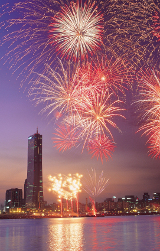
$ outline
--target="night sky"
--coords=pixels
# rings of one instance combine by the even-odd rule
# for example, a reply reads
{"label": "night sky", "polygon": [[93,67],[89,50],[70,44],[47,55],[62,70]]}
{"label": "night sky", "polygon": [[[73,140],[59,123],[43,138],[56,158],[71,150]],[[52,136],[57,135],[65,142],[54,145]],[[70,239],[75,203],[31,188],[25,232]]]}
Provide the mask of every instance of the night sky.
{"label": "night sky", "polygon": [[[43,114],[39,113],[43,105],[35,107],[30,100],[24,86],[20,89],[21,79],[17,79],[16,74],[12,74],[12,70],[9,70],[9,63],[4,64],[3,59],[0,63],[0,116],[1,120],[0,127],[1,136],[0,145],[0,203],[4,204],[6,190],[12,188],[23,188],[25,180],[27,176],[27,157],[28,137],[37,132],[37,127],[40,134],[42,134],[43,154],[43,179],[44,199],[49,203],[56,202],[56,196],[47,190],[50,186],[48,179],[49,174],[53,176],[59,173],[66,174],[70,173],[74,174],[78,172],[86,178],[88,169],[96,168],[98,174],[104,170],[104,177],[109,178],[108,185],[103,193],[97,199],[97,201],[102,201],[107,198],[115,196],[118,198],[127,195],[134,195],[142,199],[143,193],[148,192],[152,198],[153,192],[160,192],[159,182],[160,180],[160,160],[155,160],[147,155],[146,137],[141,137],[141,133],[135,133],[138,128],[136,125],[135,117],[131,111],[129,105],[124,113],[126,120],[120,119],[116,122],[122,132],[121,134],[113,128],[112,132],[116,143],[116,147],[112,157],[102,163],[95,158],[91,159],[91,156],[85,150],[82,154],[80,149],[72,149],[62,153],[57,150],[53,146],[52,139],[52,135],[54,131],[54,121],[51,120],[51,116],[47,117]],[[85,198],[89,196],[83,191],[80,195],[80,201],[85,203]],[[132,95],[128,92],[127,96],[128,104],[131,99]],[[0,49],[0,55],[3,56],[4,52],[7,48]],[[1,31],[0,36],[4,36]]]}

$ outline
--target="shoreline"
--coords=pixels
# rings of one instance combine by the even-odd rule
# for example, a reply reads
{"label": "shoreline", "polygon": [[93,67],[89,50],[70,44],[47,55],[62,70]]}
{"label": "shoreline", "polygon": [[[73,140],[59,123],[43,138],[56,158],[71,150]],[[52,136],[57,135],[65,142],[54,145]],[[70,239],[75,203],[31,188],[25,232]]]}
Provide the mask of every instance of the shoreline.
{"label": "shoreline", "polygon": [[70,216],[53,215],[38,216],[34,215],[18,214],[1,214],[0,216],[0,220],[3,219],[35,219],[52,218],[78,218],[85,217],[89,218],[87,217],[97,218],[101,217],[116,216],[133,216],[150,215],[160,215],[160,213],[153,212],[155,213],[131,213],[109,214],[97,215],[99,214],[95,215],[80,215],[82,214],[75,216],[76,215]]}

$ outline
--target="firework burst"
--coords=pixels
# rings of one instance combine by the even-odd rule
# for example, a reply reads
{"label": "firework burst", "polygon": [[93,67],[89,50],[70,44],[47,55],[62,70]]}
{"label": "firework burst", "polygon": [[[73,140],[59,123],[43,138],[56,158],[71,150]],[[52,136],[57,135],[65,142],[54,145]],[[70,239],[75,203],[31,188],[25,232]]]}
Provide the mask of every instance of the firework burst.
{"label": "firework burst", "polygon": [[150,138],[147,143],[148,143],[148,150],[149,148],[148,152],[151,157],[156,158],[160,158],[160,124],[159,124],[156,132],[151,135]]}
{"label": "firework burst", "polygon": [[[42,73],[44,69],[44,62],[53,67],[55,60],[55,56],[60,53],[61,54],[68,58],[86,55],[88,53],[95,53],[97,48],[101,46],[103,29],[102,26],[102,14],[99,14],[94,2],[90,1],[83,7],[79,5],[79,1],[74,4],[74,0],[70,5],[69,1],[57,0],[34,0],[32,1],[26,1],[18,2],[11,6],[8,3],[6,6],[2,6],[3,12],[3,19],[0,23],[0,26],[4,35],[1,44],[8,47],[8,51],[3,57],[5,63],[8,62],[13,72],[17,71],[19,75],[23,74],[28,79],[34,71],[38,71]],[[64,28],[60,27],[58,29],[57,25],[64,26]],[[8,14],[10,18],[8,20]],[[58,45],[58,51],[56,49]]]}
{"label": "firework burst", "polygon": [[79,99],[78,95],[81,85],[82,81],[79,77],[78,72],[79,74],[79,67],[72,76],[70,76],[70,72],[69,70],[65,70],[63,65],[61,61],[59,59],[59,63],[58,66],[55,71],[49,66],[47,64],[46,69],[46,74],[37,74],[39,79],[34,81],[32,86],[29,91],[29,96],[34,96],[33,100],[36,104],[37,105],[41,103],[45,103],[46,105],[42,110],[41,112],[48,112],[48,115],[53,113],[57,110],[59,115],[56,117],[60,117],[63,113],[69,112],[71,113],[76,110],[76,105],[79,103]]}
{"label": "firework burst", "polygon": [[[113,141],[113,136],[111,132],[111,127],[113,127],[119,130],[120,132],[120,130],[114,120],[115,117],[124,117],[121,113],[124,109],[120,107],[120,104],[124,102],[117,99],[117,100],[112,101],[112,94],[108,94],[108,90],[103,90],[100,92],[96,93],[92,93],[88,96],[83,97],[83,103],[79,105],[83,107],[82,108],[79,112],[77,116],[67,116],[63,121],[66,125],[74,127],[78,132],[78,139],[79,139],[82,146],[82,153],[84,149],[88,145],[91,140],[95,140],[97,141],[101,136],[105,137],[105,135],[109,134],[112,138]],[[104,157],[107,156],[104,153]],[[102,155],[102,150],[101,153]]]}
{"label": "firework burst", "polygon": [[75,128],[67,126],[62,124],[61,126],[60,124],[58,128],[56,128],[56,132],[54,133],[53,142],[54,143],[56,148],[63,152],[64,151],[68,150],[78,145],[78,134],[75,130]]}
{"label": "firework burst", "polygon": [[49,25],[52,26],[50,30],[52,42],[56,47],[58,52],[64,57],[77,59],[81,58],[88,57],[88,53],[93,54],[95,50],[100,49],[102,42],[102,38],[103,28],[102,21],[103,19],[102,14],[98,13],[97,7],[94,2],[92,3],[85,3],[84,7],[80,5],[78,0],[77,3],[71,2],[69,6],[66,5],[62,7],[60,12],[55,15],[52,19],[53,23]]}
{"label": "firework burst", "polygon": [[81,187],[82,185],[80,181],[83,175],[77,173],[73,175],[69,174],[68,175],[68,176],[60,174],[59,174],[57,178],[56,176],[52,177],[51,175],[48,177],[51,183],[51,187],[49,190],[49,191],[53,191],[56,195],[57,193],[59,200],[60,198],[61,206],[61,216],[63,213],[62,199],[70,200],[71,202],[71,209],[73,212],[73,210],[72,200],[75,198],[77,202],[77,214],[79,210],[78,201],[78,195],[80,191],[81,193]]}
{"label": "firework burst", "polygon": [[97,160],[100,158],[103,164],[103,158],[105,157],[106,161],[108,158],[108,156],[111,157],[112,153],[114,150],[115,146],[114,142],[111,141],[108,136],[102,135],[104,136],[99,136],[98,138],[90,140],[88,144],[88,150],[91,155],[92,153],[92,159],[95,155],[97,158]]}
{"label": "firework burst", "polygon": [[127,90],[131,88],[133,80],[134,80],[134,71],[130,64],[128,63],[124,60],[120,58],[115,58],[113,57],[112,56],[110,60],[107,56],[100,56],[102,57],[97,57],[93,63],[89,65],[87,65],[88,69],[87,72],[89,72],[90,80],[92,83],[96,83],[97,89],[99,88],[101,90],[103,86],[111,92],[115,93],[117,95],[125,95]]}
{"label": "firework burst", "polygon": [[[56,114],[56,120],[59,120],[59,126],[54,135],[53,140],[55,147],[62,151],[69,149],[76,146],[82,145],[82,152],[91,140],[95,139],[96,141],[102,137],[104,137],[108,134],[113,138],[111,131],[111,126],[119,130],[117,125],[113,119],[117,117],[124,117],[121,113],[124,109],[122,108],[123,102],[119,100],[118,96],[111,92],[112,88],[107,84],[107,80],[102,80],[98,73],[98,65],[94,73],[95,68],[90,64],[86,67],[78,67],[73,71],[71,77],[68,70],[65,70],[61,61],[59,61],[60,67],[53,71],[48,65],[46,74],[39,74],[39,80],[34,82],[30,90],[30,97],[34,96],[33,101],[35,101],[37,105],[44,102],[46,104],[42,111],[42,113],[46,111],[48,115],[52,114]],[[108,153],[101,149],[99,152],[102,160],[102,154],[107,158]],[[111,78],[108,81],[111,85]],[[122,82],[119,78],[119,85]],[[114,92],[117,92],[116,87]],[[103,139],[103,146],[105,140]]]}
{"label": "firework burst", "polygon": [[[101,48],[100,54],[107,52],[107,56],[116,55],[113,49],[114,45],[124,40],[121,36],[118,41],[117,35],[119,30],[119,22],[123,23],[125,21],[120,19],[121,15],[117,16],[119,8],[121,8],[117,1],[106,0],[105,2],[101,1],[94,1],[90,0],[84,3],[81,1],[74,1],[52,0],[34,0],[30,1],[23,1],[15,3],[12,7],[7,3],[6,7],[2,6],[3,19],[0,26],[4,35],[1,45],[7,46],[9,51],[3,56],[4,62],[8,62],[12,71],[17,71],[17,74],[22,74],[28,79],[34,71],[44,72],[44,62],[53,67],[55,63],[55,57],[57,54],[62,55],[64,59],[69,58],[83,59],[84,57],[89,60],[91,55],[99,53],[99,48]],[[102,40],[107,37],[107,43],[103,44]],[[103,23],[103,16],[105,16],[105,20]],[[119,55],[121,55],[119,50]]]}
{"label": "firework burst", "polygon": [[153,156],[158,157],[160,153],[159,150],[158,143],[159,145],[160,125],[160,82],[159,73],[156,74],[154,71],[148,71],[148,74],[144,73],[141,76],[141,81],[140,79],[141,84],[140,87],[139,100],[135,102],[138,106],[139,111],[140,110],[144,112],[141,115],[141,120],[143,124],[140,127],[138,131],[143,131],[143,135],[145,135],[149,137],[148,141],[147,142],[149,145],[149,154]]}

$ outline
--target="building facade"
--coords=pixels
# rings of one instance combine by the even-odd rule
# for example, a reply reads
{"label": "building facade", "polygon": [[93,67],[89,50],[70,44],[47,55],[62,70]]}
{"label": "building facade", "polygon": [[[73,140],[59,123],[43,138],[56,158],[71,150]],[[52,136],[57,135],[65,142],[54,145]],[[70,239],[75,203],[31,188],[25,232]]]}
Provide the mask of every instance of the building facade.
{"label": "building facade", "polygon": [[5,204],[6,208],[6,211],[8,211],[13,208],[18,208],[22,207],[22,189],[15,188],[11,188],[13,189],[6,190],[6,204],[5,202],[6,206]]}
{"label": "building facade", "polygon": [[37,208],[42,208],[43,202],[43,190],[42,171],[42,135],[39,134],[37,128],[37,133],[28,137],[28,159],[27,176],[25,196],[25,206],[28,208],[34,208],[39,209]]}

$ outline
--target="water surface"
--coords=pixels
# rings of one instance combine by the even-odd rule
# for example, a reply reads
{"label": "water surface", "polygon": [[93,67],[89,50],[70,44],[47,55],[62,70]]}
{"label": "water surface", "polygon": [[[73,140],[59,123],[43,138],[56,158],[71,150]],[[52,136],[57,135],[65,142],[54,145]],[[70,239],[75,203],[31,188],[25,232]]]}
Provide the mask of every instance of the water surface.
{"label": "water surface", "polygon": [[79,250],[77,251],[87,250],[96,250],[133,251],[160,251],[160,216],[111,216],[113,217],[91,218],[93,217],[85,218],[72,218],[28,219],[6,219],[0,220],[0,251],[27,251],[29,250],[34,251],[48,251],[53,250],[58,251]]}

